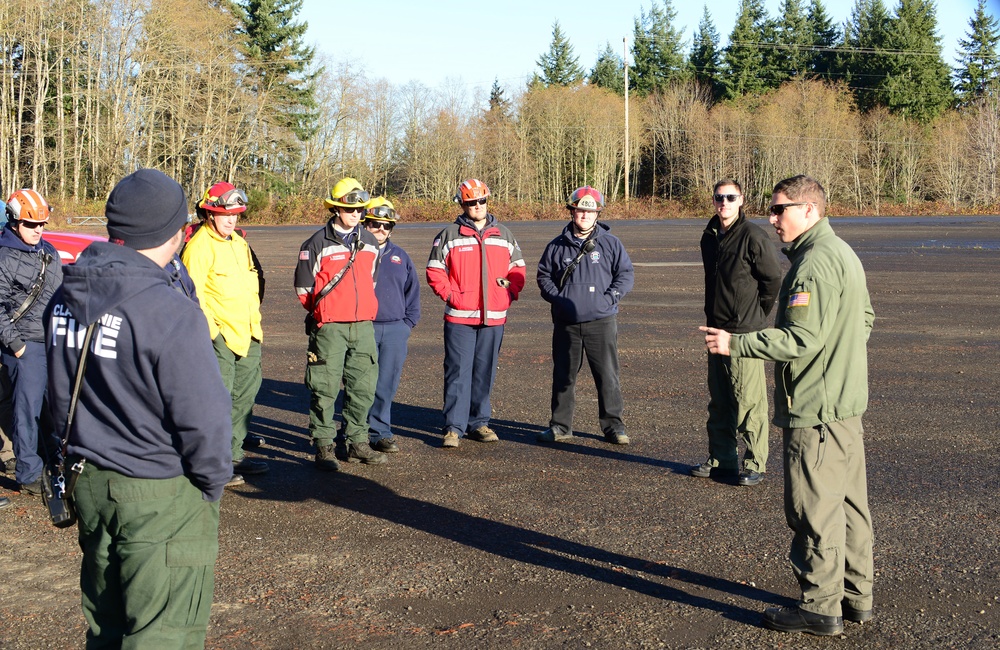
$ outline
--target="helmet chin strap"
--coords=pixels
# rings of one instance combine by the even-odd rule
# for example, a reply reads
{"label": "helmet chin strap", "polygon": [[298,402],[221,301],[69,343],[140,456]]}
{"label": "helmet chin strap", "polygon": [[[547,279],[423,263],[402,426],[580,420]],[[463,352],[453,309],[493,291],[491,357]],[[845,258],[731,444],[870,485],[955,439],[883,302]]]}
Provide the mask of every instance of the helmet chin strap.
{"label": "helmet chin strap", "polygon": [[574,235],[579,238],[585,238],[590,236],[596,228],[597,221],[596,218],[593,224],[590,228],[584,230],[580,229],[574,221],[573,226]]}

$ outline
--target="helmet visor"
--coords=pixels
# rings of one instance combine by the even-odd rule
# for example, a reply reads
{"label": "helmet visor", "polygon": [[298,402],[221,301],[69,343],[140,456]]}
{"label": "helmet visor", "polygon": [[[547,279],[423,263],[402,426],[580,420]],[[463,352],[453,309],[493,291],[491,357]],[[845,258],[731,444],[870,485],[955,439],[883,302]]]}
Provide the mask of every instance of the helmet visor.
{"label": "helmet visor", "polygon": [[358,205],[367,203],[370,199],[370,193],[362,190],[355,190],[337,199],[339,203],[351,205]]}
{"label": "helmet visor", "polygon": [[396,214],[395,210],[387,206],[383,205],[368,209],[366,214],[374,219],[387,220],[393,221],[396,220]]}
{"label": "helmet visor", "polygon": [[246,193],[239,189],[235,188],[228,191],[218,198],[215,203],[218,207],[222,207],[228,210],[236,209],[247,206],[248,202]]}

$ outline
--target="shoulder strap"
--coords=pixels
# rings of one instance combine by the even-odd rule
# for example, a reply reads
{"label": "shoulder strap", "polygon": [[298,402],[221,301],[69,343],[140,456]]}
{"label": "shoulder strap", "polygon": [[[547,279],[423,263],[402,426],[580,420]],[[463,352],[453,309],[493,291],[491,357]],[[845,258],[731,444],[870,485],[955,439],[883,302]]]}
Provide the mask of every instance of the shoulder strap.
{"label": "shoulder strap", "polygon": [[41,268],[34,284],[25,300],[10,317],[11,322],[15,323],[22,318],[38,299],[44,288],[46,271],[53,258],[49,253],[43,251],[41,255]]}
{"label": "shoulder strap", "polygon": [[78,401],[80,391],[81,391],[85,368],[91,341],[98,323],[96,321],[88,326],[84,340],[81,347],[82,352],[78,365],[71,397],[66,424],[61,442],[61,447],[65,456],[68,440]]}
{"label": "shoulder strap", "polygon": [[361,231],[357,231],[350,257],[347,263],[321,290],[313,302],[317,303],[327,296],[341,281],[352,266],[358,252],[362,246],[361,237]]}
{"label": "shoulder strap", "polygon": [[597,247],[592,235],[585,240],[581,246],[581,250],[563,272],[558,283],[558,287],[561,291],[569,277],[581,262],[584,257]]}

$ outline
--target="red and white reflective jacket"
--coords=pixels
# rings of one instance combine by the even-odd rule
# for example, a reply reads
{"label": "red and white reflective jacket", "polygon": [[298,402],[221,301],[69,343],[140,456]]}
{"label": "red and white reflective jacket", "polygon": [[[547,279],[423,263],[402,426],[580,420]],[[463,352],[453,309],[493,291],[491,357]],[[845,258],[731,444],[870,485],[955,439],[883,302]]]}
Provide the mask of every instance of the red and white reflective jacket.
{"label": "red and white reflective jacket", "polygon": [[[377,313],[378,303],[375,295],[373,275],[378,252],[377,239],[359,224],[350,234],[343,236],[333,228],[332,219],[325,226],[302,244],[294,274],[294,283],[299,300],[310,313],[318,324],[335,322],[348,323],[374,320]],[[316,300],[318,295],[329,281],[337,275],[348,263],[354,246],[359,242],[359,247],[353,264],[333,290],[321,300]]]}
{"label": "red and white reflective jacket", "polygon": [[[442,230],[434,240],[427,265],[426,274],[429,286],[446,304],[444,317],[446,321],[469,325],[500,325],[505,323],[508,307],[518,296],[525,284],[525,266],[519,246],[511,233],[490,214],[482,231],[477,231],[466,215],[460,215],[455,223]],[[509,281],[509,287],[500,286],[497,281],[500,277]]]}

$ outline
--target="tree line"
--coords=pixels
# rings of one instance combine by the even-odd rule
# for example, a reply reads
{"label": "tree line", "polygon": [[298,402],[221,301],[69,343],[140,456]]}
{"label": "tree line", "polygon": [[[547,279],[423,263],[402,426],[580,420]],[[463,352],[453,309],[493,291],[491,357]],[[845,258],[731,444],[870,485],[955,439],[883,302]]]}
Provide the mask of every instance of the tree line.
{"label": "tree line", "polygon": [[1000,25],[979,0],[953,68],[944,64],[931,0],[903,0],[890,12],[881,0],[858,0],[842,28],[831,22],[820,0],[784,0],[779,18],[768,17],[760,0],[741,0],[737,22],[723,48],[707,8],[687,52],[668,0],[635,17],[629,69],[629,171],[625,171],[624,62],[609,46],[585,72],[557,22],[534,77],[522,87],[504,89],[496,81],[488,97],[474,95],[461,85],[434,90],[415,82],[400,86],[366,76],[347,63],[323,62],[303,42],[306,25],[296,19],[303,0],[6,0],[0,8],[0,178],[5,195],[18,187],[34,187],[55,202],[101,201],[120,177],[138,167],[157,167],[179,180],[194,198],[215,180],[226,179],[248,189],[252,207],[283,218],[314,210],[316,201],[343,175],[354,175],[367,187],[413,205],[448,201],[459,181],[473,175],[487,181],[497,199],[529,205],[560,203],[574,187],[590,183],[612,198],[623,196],[627,176],[631,196],[700,204],[716,179],[735,176],[761,206],[776,179],[804,171],[822,180],[836,203],[860,212],[882,212],[887,204],[946,203],[956,210],[990,210],[1000,204]]}

